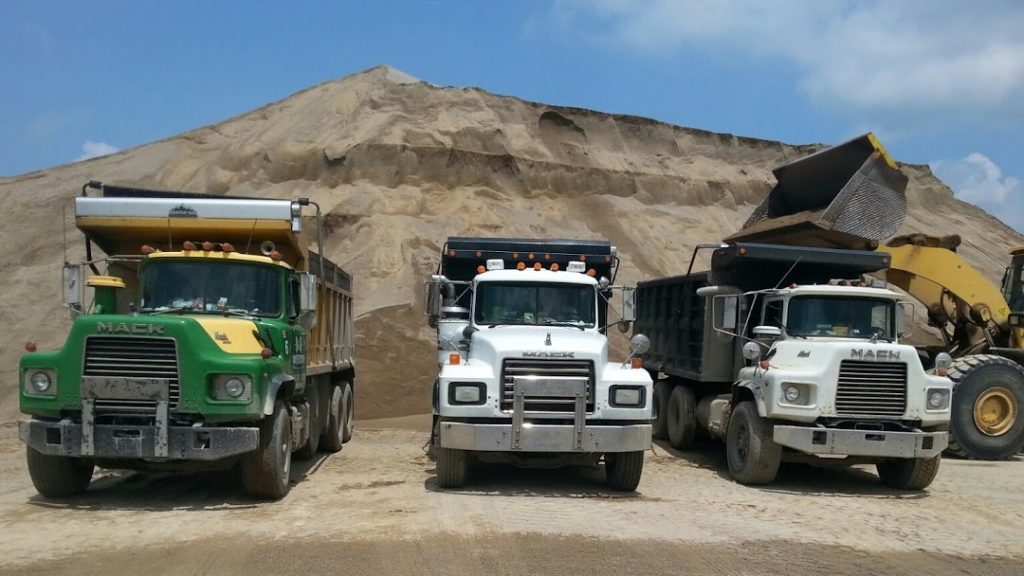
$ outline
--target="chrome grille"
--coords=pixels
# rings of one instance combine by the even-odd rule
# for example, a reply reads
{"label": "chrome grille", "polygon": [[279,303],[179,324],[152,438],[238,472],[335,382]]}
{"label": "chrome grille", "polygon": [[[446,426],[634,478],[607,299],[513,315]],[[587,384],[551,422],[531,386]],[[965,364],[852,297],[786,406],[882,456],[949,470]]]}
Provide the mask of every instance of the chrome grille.
{"label": "chrome grille", "polygon": [[901,363],[843,360],[840,366],[836,400],[836,414],[843,416],[865,416],[902,417],[906,409],[907,364]]}
{"label": "chrome grille", "polygon": [[[588,360],[543,359],[543,360],[510,358],[503,361],[502,370],[502,393],[501,410],[512,411],[514,398],[514,378],[526,376],[551,377],[556,376],[586,378],[588,383],[587,390],[586,411],[591,414],[594,410],[594,393],[595,383],[593,362]],[[524,401],[524,412],[538,412],[573,413],[575,409],[575,400],[568,398],[544,398],[525,396]]]}
{"label": "chrome grille", "polygon": [[[175,340],[168,338],[91,336],[86,339],[83,376],[134,378],[160,378],[169,380],[169,408],[175,408],[180,398],[180,385]],[[117,411],[154,412],[156,407],[155,401],[118,399],[114,400],[95,399],[96,410]]]}

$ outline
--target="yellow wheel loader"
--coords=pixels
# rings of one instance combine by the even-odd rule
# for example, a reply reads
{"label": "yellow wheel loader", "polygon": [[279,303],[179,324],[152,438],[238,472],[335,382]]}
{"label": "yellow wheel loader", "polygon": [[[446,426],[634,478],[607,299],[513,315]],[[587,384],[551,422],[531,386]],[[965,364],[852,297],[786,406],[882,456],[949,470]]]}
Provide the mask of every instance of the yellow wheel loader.
{"label": "yellow wheel loader", "polygon": [[775,170],[777,184],[741,229],[727,240],[844,249],[873,249],[890,254],[889,267],[878,274],[924,304],[929,324],[939,331],[943,344],[918,347],[924,363],[929,366],[940,352],[947,352],[956,360],[947,372],[954,384],[948,453],[976,459],[1005,459],[1024,449],[1024,259],[1024,245],[1014,250],[1001,287],[993,284],[955,252],[961,241],[955,236],[939,238],[918,234],[891,238],[902,225],[906,215],[906,178],[878,140],[871,133],[800,159]]}

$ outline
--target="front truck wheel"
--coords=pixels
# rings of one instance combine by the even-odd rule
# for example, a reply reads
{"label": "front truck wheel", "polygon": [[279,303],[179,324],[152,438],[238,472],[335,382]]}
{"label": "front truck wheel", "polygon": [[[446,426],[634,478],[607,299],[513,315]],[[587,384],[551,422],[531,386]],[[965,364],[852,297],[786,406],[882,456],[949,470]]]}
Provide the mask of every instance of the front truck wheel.
{"label": "front truck wheel", "polygon": [[667,414],[667,430],[670,443],[676,449],[684,450],[692,446],[695,437],[697,424],[696,417],[696,401],[694,391],[686,385],[677,385],[672,391],[669,398]]}
{"label": "front truck wheel", "polygon": [[729,421],[726,442],[727,460],[730,474],[737,482],[747,485],[768,484],[774,481],[781,463],[782,448],[773,441],[772,424],[759,416],[754,402],[749,400],[738,403]]}
{"label": "front truck wheel", "polygon": [[937,456],[933,458],[907,459],[896,459],[878,463],[876,469],[883,484],[891,488],[902,490],[922,490],[930,485],[938,473],[941,457]]}
{"label": "front truck wheel", "polygon": [[27,447],[27,465],[32,482],[37,491],[44,497],[64,497],[79,494],[85,491],[90,483],[94,468],[92,461],[64,456],[45,455],[31,447]]}
{"label": "front truck wheel", "polygon": [[652,425],[652,436],[656,439],[668,439],[667,418],[668,405],[672,387],[668,382],[662,380],[655,382],[654,386],[652,408],[655,416]]}
{"label": "front truck wheel", "polygon": [[959,358],[949,370],[948,375],[954,384],[951,410],[950,433],[948,453],[962,457],[987,460],[999,460],[1011,457],[1024,447],[1024,368],[1009,359],[994,355],[972,355]]}
{"label": "front truck wheel", "polygon": [[289,480],[292,449],[292,439],[290,418],[283,402],[277,401],[272,415],[264,419],[260,426],[259,448],[243,456],[241,464],[242,482],[247,495],[257,498],[279,500],[289,493],[290,485]]}
{"label": "front truck wheel", "polygon": [[606,481],[609,488],[618,491],[635,491],[640,481],[644,463],[644,451],[634,451],[633,452],[611,453],[605,453],[605,461]]}
{"label": "front truck wheel", "polygon": [[441,488],[459,488],[465,485],[467,479],[468,465],[468,456],[465,450],[437,447],[436,450],[436,469],[438,484]]}

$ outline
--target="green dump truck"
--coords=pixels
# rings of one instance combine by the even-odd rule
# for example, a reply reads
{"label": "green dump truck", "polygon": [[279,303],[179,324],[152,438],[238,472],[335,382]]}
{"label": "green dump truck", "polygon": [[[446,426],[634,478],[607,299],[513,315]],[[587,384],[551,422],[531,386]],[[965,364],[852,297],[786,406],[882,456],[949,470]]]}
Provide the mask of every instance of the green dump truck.
{"label": "green dump truck", "polygon": [[37,351],[31,342],[20,362],[20,410],[32,418],[19,422],[19,436],[27,446],[28,469],[37,491],[47,497],[67,496],[87,490],[95,467],[143,470],[182,470],[239,466],[244,491],[253,497],[279,499],[288,494],[291,453],[310,458],[319,450],[338,451],[352,435],[355,363],[351,276],[309,249],[302,228],[303,206],[315,205],[319,232],[320,207],[304,198],[292,201],[224,197],[124,188],[89,182],[75,200],[75,224],[86,237],[86,263],[64,265],[65,300],[73,316],[72,328],[61,350]]}

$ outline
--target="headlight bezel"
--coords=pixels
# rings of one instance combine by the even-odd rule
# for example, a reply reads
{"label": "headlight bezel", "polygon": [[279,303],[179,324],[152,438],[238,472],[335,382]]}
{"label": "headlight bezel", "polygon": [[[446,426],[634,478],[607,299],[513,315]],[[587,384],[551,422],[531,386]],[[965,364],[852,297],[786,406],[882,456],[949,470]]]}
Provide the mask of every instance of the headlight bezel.
{"label": "headlight bezel", "polygon": [[[951,401],[951,389],[944,387],[930,387],[925,389],[925,411],[930,413],[945,412],[950,409]],[[939,395],[941,400],[938,406],[933,405],[932,401],[933,395]]]}
{"label": "headlight bezel", "polygon": [[[805,409],[815,407],[815,387],[808,383],[802,382],[784,381],[779,384],[778,391],[778,405],[786,407],[793,407]],[[791,400],[787,394],[790,389],[797,389],[797,397]]]}
{"label": "headlight bezel", "polygon": [[[214,401],[221,402],[244,403],[251,402],[253,395],[252,376],[245,374],[232,374],[219,374],[215,375],[211,383],[210,396]],[[228,383],[236,379],[242,383],[242,390],[236,395],[228,391]]]}
{"label": "headlight bezel", "polygon": [[[617,408],[631,408],[629,409],[644,408],[646,405],[646,387],[637,385],[614,385],[609,388],[608,399],[609,406]],[[619,400],[619,393],[636,393],[636,399],[635,403],[623,402]]]}
{"label": "headlight bezel", "polygon": [[[447,386],[448,394],[448,404],[455,406],[477,406],[485,404],[487,400],[487,388],[485,383],[481,382],[463,382],[449,382]],[[464,398],[460,399],[459,394],[459,389],[464,390],[476,390],[476,399],[468,399]]]}
{"label": "headlight bezel", "polygon": [[[23,372],[23,392],[27,395],[39,397],[53,397],[57,395],[58,387],[57,373],[56,369],[48,368],[25,368]],[[47,384],[45,388],[41,389],[37,387],[35,382],[36,376],[42,376],[46,378]]]}

